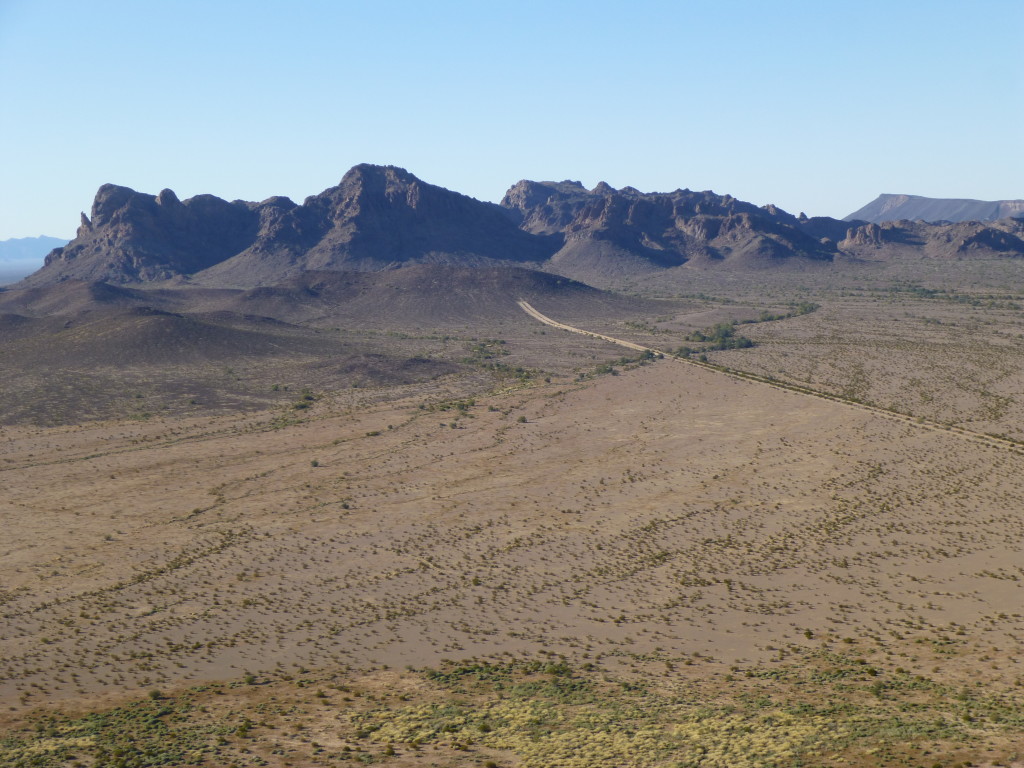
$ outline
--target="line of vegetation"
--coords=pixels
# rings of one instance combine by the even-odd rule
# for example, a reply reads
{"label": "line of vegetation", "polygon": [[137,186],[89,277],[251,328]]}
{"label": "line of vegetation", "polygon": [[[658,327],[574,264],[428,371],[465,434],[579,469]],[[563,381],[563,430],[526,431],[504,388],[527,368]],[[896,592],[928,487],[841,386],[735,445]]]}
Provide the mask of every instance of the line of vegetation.
{"label": "line of vegetation", "polygon": [[952,289],[934,289],[911,284],[897,284],[890,287],[888,291],[890,297],[902,294],[925,300],[937,300],[977,307],[983,307],[993,309],[1006,309],[1019,311],[1024,309],[1018,297],[1010,295],[986,294],[969,294],[958,292]]}
{"label": "line of vegetation", "polygon": [[811,302],[798,302],[790,305],[789,311],[782,313],[771,313],[767,311],[762,311],[757,319],[751,319],[734,321],[734,324],[746,324],[778,321],[809,314],[820,308],[819,304]]}
{"label": "line of vegetation", "polygon": [[619,375],[620,369],[626,371],[645,365],[661,356],[650,350],[645,350],[634,356],[623,356],[618,359],[599,364],[589,373],[579,373],[577,379],[581,380],[603,375]]}
{"label": "line of vegetation", "polygon": [[687,361],[731,376],[814,397],[869,409],[876,412],[887,414],[921,425],[948,431],[1018,451],[1024,450],[1024,440],[1019,440],[1000,433],[974,431],[948,423],[929,421],[913,414],[865,400],[855,396],[835,394],[786,381],[767,374],[758,374],[710,362],[704,354],[695,359],[691,358]]}

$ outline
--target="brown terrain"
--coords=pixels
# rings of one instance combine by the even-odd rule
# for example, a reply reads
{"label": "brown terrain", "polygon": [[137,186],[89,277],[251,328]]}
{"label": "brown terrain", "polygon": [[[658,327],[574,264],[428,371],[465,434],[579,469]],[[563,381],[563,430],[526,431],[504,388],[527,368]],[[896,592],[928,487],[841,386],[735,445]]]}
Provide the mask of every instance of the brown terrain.
{"label": "brown terrain", "polygon": [[[254,765],[537,766],[1024,766],[1024,523],[1020,501],[1024,492],[1024,269],[1016,259],[968,257],[945,261],[926,255],[877,261],[803,258],[771,270],[659,268],[604,279],[630,291],[614,293],[516,266],[416,265],[376,272],[302,272],[261,286],[39,279],[0,294],[0,485],[0,574],[0,764],[16,766]],[[541,216],[522,219],[543,235]]]}

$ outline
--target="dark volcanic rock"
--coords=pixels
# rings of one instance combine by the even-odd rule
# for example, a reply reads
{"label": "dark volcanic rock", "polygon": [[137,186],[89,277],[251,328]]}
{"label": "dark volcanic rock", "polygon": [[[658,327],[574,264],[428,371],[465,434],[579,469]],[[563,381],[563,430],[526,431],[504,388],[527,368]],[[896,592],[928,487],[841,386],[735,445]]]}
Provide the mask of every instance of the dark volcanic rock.
{"label": "dark volcanic rock", "polygon": [[277,284],[309,271],[375,271],[416,264],[443,264],[469,267],[519,266],[542,269],[586,281],[623,279],[673,268],[762,268],[790,262],[827,264],[838,255],[878,259],[912,256],[964,257],[1024,255],[1019,221],[931,225],[923,222],[844,222],[824,217],[794,216],[772,205],[758,207],[726,195],[680,189],[667,193],[643,193],[629,186],[618,190],[603,182],[590,191],[577,181],[516,183],[496,206],[423,182],[401,168],[359,164],[347,173],[339,184],[298,204],[280,196],[259,203],[229,202],[204,194],[183,201],[167,188],[154,196],[111,184],[99,188],[90,216],[83,215],[76,239],[50,253],[43,268],[23,281],[23,288],[72,280],[126,284],[170,281],[225,288],[246,288]]}
{"label": "dark volcanic rock", "polygon": [[931,224],[920,220],[914,221],[904,220],[889,222],[860,224],[849,229],[847,235],[838,245],[841,250],[852,255],[877,259],[897,258],[903,256],[938,258],[1024,257],[1024,219],[1003,219],[991,223],[967,222]]}
{"label": "dark volcanic rock", "polygon": [[688,264],[711,264],[727,260],[748,265],[795,256],[818,260],[830,260],[836,248],[824,235],[836,236],[837,227],[827,227],[819,220],[799,219],[771,205],[764,208],[706,191],[677,190],[670,193],[643,193],[628,187],[618,191],[602,181],[590,192],[577,182],[542,182],[520,181],[507,192],[501,204],[513,212],[524,231],[548,235],[561,233],[565,244],[552,261],[553,269],[584,278],[618,273],[656,270]]}
{"label": "dark volcanic rock", "polygon": [[250,204],[239,202],[229,203],[210,195],[201,195],[182,202],[168,189],[156,196],[140,193],[126,187],[106,184],[98,190],[89,218],[83,214],[76,238],[64,247],[54,249],[46,258],[44,268],[27,279],[28,284],[40,284],[69,279],[123,283],[159,280],[196,272],[229,257],[251,242],[257,231],[258,217]]}
{"label": "dark volcanic rock", "polygon": [[1018,226],[1012,231],[995,226],[987,227],[973,222],[950,226],[950,240],[956,243],[956,253],[961,254],[972,253],[977,251],[1024,256],[1024,220],[1018,219],[1005,222],[1018,222]]}
{"label": "dark volcanic rock", "polygon": [[514,263],[538,265],[552,255],[558,244],[522,231],[502,208],[423,182],[401,168],[360,165],[349,171],[339,184],[289,210],[279,209],[261,228],[259,236],[249,248],[198,277],[201,281],[242,285],[270,284],[307,270],[377,270],[418,263],[444,263],[478,266]]}
{"label": "dark volcanic rock", "polygon": [[360,165],[349,171],[338,185],[297,205],[284,197],[274,197],[259,203],[227,202],[206,194],[181,201],[168,189],[155,196],[108,184],[99,189],[89,218],[83,215],[76,239],[48,255],[45,268],[28,279],[28,284],[42,284],[69,279],[122,283],[145,282],[188,276],[201,283],[245,287],[274,283],[308,270],[377,270],[413,263],[455,263],[474,266],[508,263],[539,265],[550,257],[560,242],[522,231],[505,209],[424,182],[400,168]]}
{"label": "dark volcanic rock", "polygon": [[538,182],[522,180],[507,191],[500,204],[510,212],[523,230],[535,234],[551,235],[564,232],[593,195],[602,189],[603,181],[592,193],[587,191],[579,181],[548,182]]}

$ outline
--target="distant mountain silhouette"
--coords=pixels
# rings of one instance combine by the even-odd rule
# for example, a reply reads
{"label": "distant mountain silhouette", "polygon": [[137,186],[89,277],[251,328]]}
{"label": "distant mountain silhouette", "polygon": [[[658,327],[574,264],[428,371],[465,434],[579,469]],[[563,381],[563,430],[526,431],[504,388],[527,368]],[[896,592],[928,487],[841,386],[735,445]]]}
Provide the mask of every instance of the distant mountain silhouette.
{"label": "distant mountain silhouette", "polygon": [[846,217],[846,221],[860,220],[875,223],[900,220],[933,222],[994,221],[1010,217],[1024,217],[1024,200],[983,201],[967,199],[944,199],[898,194],[882,194],[872,202]]}
{"label": "distant mountain silhouette", "polygon": [[18,261],[34,259],[42,260],[48,252],[67,243],[69,241],[59,238],[44,236],[36,237],[14,238],[0,241],[0,262],[9,261]]}
{"label": "distant mountain silhouette", "polygon": [[928,256],[1024,255],[1018,227],[1010,221],[961,231],[925,225],[898,231],[864,229],[870,222],[794,216],[772,205],[761,207],[711,192],[643,193],[630,187],[617,190],[602,182],[590,191],[577,182],[517,182],[498,205],[480,201],[419,180],[405,170],[391,166],[357,165],[337,185],[298,204],[278,196],[259,203],[224,200],[205,194],[182,201],[166,188],[156,196],[109,184],[99,189],[89,217],[84,214],[75,240],[49,253],[44,267],[23,282],[28,287],[70,280],[128,285],[157,282],[231,288],[250,288],[280,284],[310,271],[379,271],[420,263],[474,268],[518,265],[592,282],[654,273],[667,269],[763,269],[790,263],[829,263],[838,256],[889,258],[917,246]]}
{"label": "distant mountain silhouette", "polygon": [[45,236],[37,237],[15,238],[0,241],[0,284],[19,280],[38,269],[43,263],[45,257],[50,251],[67,243],[64,239]]}

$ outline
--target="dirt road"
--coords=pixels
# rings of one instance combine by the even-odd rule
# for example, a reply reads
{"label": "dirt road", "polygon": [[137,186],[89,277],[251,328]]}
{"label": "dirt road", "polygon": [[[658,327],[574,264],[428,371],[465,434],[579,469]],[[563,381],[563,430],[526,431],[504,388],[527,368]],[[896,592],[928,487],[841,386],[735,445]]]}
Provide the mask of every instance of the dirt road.
{"label": "dirt road", "polygon": [[728,376],[821,399],[830,400],[854,408],[870,412],[924,429],[947,432],[978,443],[1008,449],[1024,455],[1024,445],[1014,440],[931,421],[871,405],[832,394],[755,374],[693,359],[676,357],[657,349],[561,323],[552,319],[541,313],[524,300],[519,299],[517,303],[528,314],[542,323],[555,328],[604,340],[636,351],[647,352],[682,363],[717,371]]}

